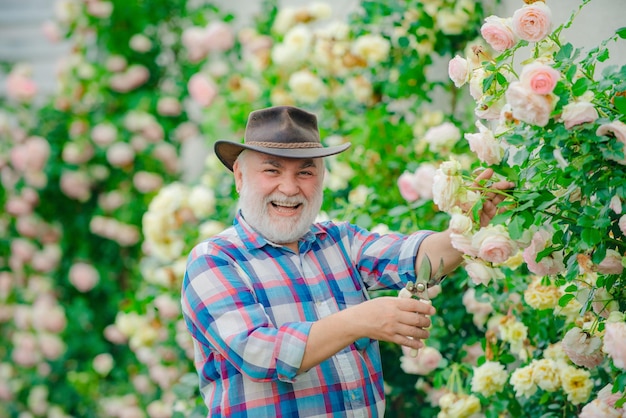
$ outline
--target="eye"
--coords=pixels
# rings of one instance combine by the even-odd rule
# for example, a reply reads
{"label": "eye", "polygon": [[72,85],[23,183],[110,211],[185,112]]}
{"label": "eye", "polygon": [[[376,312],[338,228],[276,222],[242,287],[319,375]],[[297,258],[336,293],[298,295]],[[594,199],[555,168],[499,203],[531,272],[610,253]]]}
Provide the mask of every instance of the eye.
{"label": "eye", "polygon": [[302,176],[309,177],[314,175],[315,174],[311,171],[301,171],[300,174]]}

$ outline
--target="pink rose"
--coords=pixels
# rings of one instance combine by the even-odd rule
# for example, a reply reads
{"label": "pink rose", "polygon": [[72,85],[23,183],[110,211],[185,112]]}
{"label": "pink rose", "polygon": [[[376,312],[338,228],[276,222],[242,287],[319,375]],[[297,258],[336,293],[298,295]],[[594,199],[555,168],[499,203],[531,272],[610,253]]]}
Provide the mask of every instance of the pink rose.
{"label": "pink rose", "polygon": [[157,113],[162,116],[179,116],[182,111],[182,106],[180,102],[177,98],[173,97],[163,97],[158,100],[157,106]]}
{"label": "pink rose", "polygon": [[526,123],[542,127],[546,125],[549,121],[551,112],[555,104],[554,96],[550,95],[534,94],[528,87],[517,81],[510,84],[505,94],[508,104],[511,106],[513,117]]}
{"label": "pink rose", "polygon": [[55,22],[51,21],[46,21],[41,25],[41,30],[44,36],[49,42],[53,43],[57,43],[62,39],[61,32],[59,27]]}
{"label": "pink rose", "polygon": [[618,195],[614,195],[611,199],[609,203],[609,208],[618,215],[622,213],[622,203],[621,199]]}
{"label": "pink rose", "polygon": [[115,91],[122,93],[126,93],[135,89],[147,82],[150,77],[149,71],[145,66],[136,64],[138,65],[132,65],[127,68],[125,72],[112,75],[109,81],[110,88]]}
{"label": "pink rose", "polygon": [[599,337],[590,335],[578,327],[574,327],[567,332],[562,341],[562,346],[563,350],[574,364],[590,369],[597,367],[604,359],[604,355],[601,349],[602,341]]}
{"label": "pink rose", "polygon": [[404,372],[408,374],[423,375],[427,375],[438,367],[443,357],[439,351],[432,347],[426,346],[420,349],[415,357],[411,357],[410,354],[411,349],[406,347],[402,346],[403,355],[400,359],[401,363],[401,367]]}
{"label": "pink rose", "polygon": [[449,61],[448,66],[448,73],[449,77],[454,83],[457,88],[463,86],[469,79],[469,64],[467,60],[457,55]]}
{"label": "pink rose", "polygon": [[83,293],[87,292],[94,288],[98,283],[100,279],[100,275],[93,265],[82,262],[77,262],[71,266],[69,273],[69,281],[77,290]]}
{"label": "pink rose", "polygon": [[83,202],[87,201],[91,196],[91,180],[87,173],[80,171],[74,171],[66,170],[61,174],[60,183],[60,190],[68,197]]}
{"label": "pink rose", "polygon": [[489,225],[480,229],[472,238],[472,244],[474,248],[478,248],[478,257],[486,261],[493,263],[503,263],[516,253],[518,249],[516,243],[510,238],[508,233],[503,225]]}
{"label": "pink rose", "polygon": [[218,88],[214,82],[208,77],[200,73],[195,73],[190,79],[188,83],[188,90],[191,97],[194,101],[204,107],[210,106],[218,95]]}
{"label": "pink rose", "polygon": [[206,38],[209,51],[226,51],[233,47],[235,40],[232,28],[227,24],[221,21],[210,23],[206,28]]}
{"label": "pink rose", "polygon": [[414,174],[406,172],[402,173],[397,181],[398,186],[402,197],[409,202],[415,201],[419,199],[419,196],[414,187],[415,179]]}
{"label": "pink rose", "polygon": [[66,346],[63,341],[59,336],[55,334],[44,333],[42,334],[38,334],[38,339],[39,347],[40,351],[45,358],[49,360],[54,360],[59,358],[66,350]]}
{"label": "pink rose", "polygon": [[10,154],[11,163],[16,170],[23,172],[41,171],[45,166],[49,158],[51,150],[50,146],[47,140],[41,137],[34,136],[26,139],[26,141],[13,147]]}
{"label": "pink rose", "polygon": [[[622,151],[626,154],[626,124],[618,120],[605,124],[601,125],[596,131],[596,135],[601,136],[611,136],[615,138],[622,146]],[[610,158],[618,163],[626,166],[626,155],[623,159],[615,158]]]}
{"label": "pink rose", "polygon": [[550,238],[553,232],[547,229],[541,229],[533,235],[530,245],[523,251],[523,258],[531,272],[540,276],[554,275],[565,270],[565,266],[563,262],[563,251],[555,251],[544,257],[539,261],[537,261],[537,255],[542,251],[547,248],[550,243]]}
{"label": "pink rose", "polygon": [[607,322],[605,326],[605,330],[603,350],[607,353],[608,356],[612,358],[614,366],[626,370],[626,344],[623,343],[626,341],[626,322]]}
{"label": "pink rose", "polygon": [[114,144],[107,150],[106,155],[107,160],[112,166],[121,167],[129,166],[133,163],[135,156],[135,152],[132,147],[129,143],[119,142]]}
{"label": "pink rose", "polygon": [[456,249],[464,254],[474,257],[476,257],[478,253],[477,249],[473,247],[472,242],[471,236],[465,234],[455,233],[451,233],[450,236],[451,241],[451,245]]}
{"label": "pink rose", "polygon": [[548,65],[538,62],[534,62],[523,67],[520,77],[520,82],[529,88],[533,93],[545,95],[553,92],[557,82],[561,76],[560,72],[556,70]]}
{"label": "pink rose", "polygon": [[91,133],[91,137],[94,143],[101,146],[105,146],[110,144],[116,141],[117,135],[117,129],[114,124],[109,123],[105,122],[97,125],[92,129]]}
{"label": "pink rose", "polygon": [[625,236],[626,234],[626,215],[622,215],[619,220],[618,223],[618,225],[621,231]]}
{"label": "pink rose", "polygon": [[20,102],[28,102],[33,99],[37,93],[38,89],[36,84],[31,77],[30,70],[28,67],[22,66],[16,66],[8,75],[5,81],[6,85],[6,92],[8,97]]}
{"label": "pink rose", "polygon": [[197,62],[205,58],[208,54],[207,41],[207,31],[203,28],[195,26],[185,29],[182,35],[182,43],[187,50],[189,60],[193,62]]}
{"label": "pink rose", "polygon": [[624,269],[622,262],[622,255],[615,250],[609,249],[606,254],[605,258],[598,264],[597,269],[598,272],[604,274],[621,274]]}
{"label": "pink rose", "polygon": [[493,15],[486,18],[485,21],[480,30],[483,37],[488,44],[496,51],[501,52],[511,48],[516,44],[517,40],[512,28],[511,23],[512,19],[504,19]]}
{"label": "pink rose", "polygon": [[585,101],[574,101],[564,106],[562,112],[561,119],[564,123],[566,129],[570,129],[580,124],[594,122],[599,116],[595,107],[592,103]]}
{"label": "pink rose", "polygon": [[142,193],[149,193],[157,190],[163,185],[163,180],[161,176],[155,173],[151,173],[146,171],[138,171],[133,177],[133,183],[136,189]]}
{"label": "pink rose", "polygon": [[417,200],[421,198],[426,199],[432,199],[433,195],[432,188],[433,184],[433,180],[436,170],[435,166],[428,164],[423,164],[413,173],[405,172],[399,177],[397,183],[402,197],[409,202]]}
{"label": "pink rose", "polygon": [[515,11],[512,17],[512,25],[514,33],[521,39],[531,42],[537,42],[542,40],[550,33],[552,24],[552,16],[550,8],[542,1],[538,1],[534,3],[526,5]]}

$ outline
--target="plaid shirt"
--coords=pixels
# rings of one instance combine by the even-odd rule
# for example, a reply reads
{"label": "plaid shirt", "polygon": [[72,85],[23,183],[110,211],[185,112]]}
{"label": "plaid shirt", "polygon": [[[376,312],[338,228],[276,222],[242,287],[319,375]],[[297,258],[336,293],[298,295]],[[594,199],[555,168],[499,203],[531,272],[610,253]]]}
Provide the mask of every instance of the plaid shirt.
{"label": "plaid shirt", "polygon": [[196,246],[190,254],[182,288],[182,304],[185,321],[193,339],[201,393],[212,417],[383,417],[385,403],[381,359],[377,340],[361,339],[305,373],[298,374],[311,326],[316,320],[367,300],[367,290],[387,288],[398,289],[415,276],[414,261],[418,247],[429,232],[423,231],[410,235],[390,234],[382,235],[374,234],[348,223],[317,222],[299,242],[299,253],[271,244],[252,229],[238,213],[232,227]]}

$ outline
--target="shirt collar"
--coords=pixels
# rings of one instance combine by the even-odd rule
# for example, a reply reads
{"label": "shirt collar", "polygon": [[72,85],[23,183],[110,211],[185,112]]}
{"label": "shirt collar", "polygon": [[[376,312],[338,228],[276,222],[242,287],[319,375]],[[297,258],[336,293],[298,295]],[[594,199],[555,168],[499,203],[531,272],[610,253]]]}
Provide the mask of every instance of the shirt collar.
{"label": "shirt collar", "polygon": [[[266,239],[247,223],[240,210],[238,210],[233,223],[235,229],[238,235],[242,240],[245,247],[250,250],[255,249],[259,249],[266,245],[270,245],[276,247],[283,247]],[[299,246],[300,252],[305,252],[309,250],[313,244],[318,238],[323,239],[327,232],[316,223],[311,226],[310,230],[306,232],[304,236],[299,239]]]}

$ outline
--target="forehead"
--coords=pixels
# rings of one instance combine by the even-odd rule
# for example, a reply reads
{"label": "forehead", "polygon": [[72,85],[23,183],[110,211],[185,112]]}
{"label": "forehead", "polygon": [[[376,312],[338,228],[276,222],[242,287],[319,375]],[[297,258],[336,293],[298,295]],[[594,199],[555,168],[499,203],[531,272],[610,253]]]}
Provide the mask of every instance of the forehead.
{"label": "forehead", "polygon": [[258,152],[252,152],[253,157],[253,161],[257,164],[267,164],[275,166],[284,167],[290,166],[301,167],[321,167],[323,163],[322,162],[322,158],[290,158],[270,155]]}

